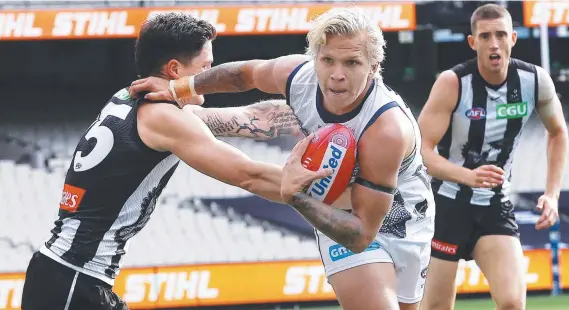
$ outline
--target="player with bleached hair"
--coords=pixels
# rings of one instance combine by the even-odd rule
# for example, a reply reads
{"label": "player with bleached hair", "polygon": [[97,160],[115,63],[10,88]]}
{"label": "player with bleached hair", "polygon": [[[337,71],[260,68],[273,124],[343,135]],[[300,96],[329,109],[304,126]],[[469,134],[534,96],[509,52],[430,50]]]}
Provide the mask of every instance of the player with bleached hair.
{"label": "player with bleached hair", "polygon": [[290,55],[268,60],[254,60],[226,63],[199,74],[170,81],[156,78],[137,80],[131,86],[132,95],[149,90],[145,98],[153,100],[175,100],[181,104],[201,94],[228,92],[242,92],[256,88],[265,92],[284,95],[287,101],[254,104],[246,107],[209,109],[195,108],[194,112],[206,122],[213,133],[219,136],[247,136],[253,138],[270,138],[283,133],[293,134],[314,132],[329,123],[340,123],[351,129],[358,143],[358,165],[351,185],[332,207],[321,202],[321,196],[304,194],[303,188],[293,185],[295,177],[304,170],[299,160],[308,142],[304,141],[292,152],[284,169],[281,190],[281,197],[315,227],[318,245],[327,276],[343,309],[351,310],[382,309],[418,309],[430,255],[430,243],[434,229],[434,201],[420,152],[421,140],[418,126],[411,112],[399,95],[383,83],[380,74],[385,52],[385,42],[382,32],[363,11],[356,7],[331,9],[317,18],[307,37],[309,45],[307,55]]}

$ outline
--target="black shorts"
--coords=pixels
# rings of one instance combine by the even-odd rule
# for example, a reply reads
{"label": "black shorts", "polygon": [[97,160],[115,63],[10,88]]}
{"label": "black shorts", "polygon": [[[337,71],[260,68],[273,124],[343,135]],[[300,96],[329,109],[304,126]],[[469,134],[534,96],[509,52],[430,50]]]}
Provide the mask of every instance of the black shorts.
{"label": "black shorts", "polygon": [[504,235],[513,236],[519,239],[519,231],[513,211],[514,207],[510,201],[490,206],[480,206],[463,203],[457,201],[440,195],[435,194],[436,211],[435,222],[435,230],[431,245],[432,251],[431,256],[440,259],[450,261],[456,261],[463,259],[468,261],[472,259],[472,253],[477,242],[480,237],[488,235]]}
{"label": "black shorts", "polygon": [[114,293],[111,286],[102,281],[78,272],[65,266],[36,251],[30,261],[26,274],[22,297],[22,310],[128,310],[126,303],[121,300],[119,296]]}

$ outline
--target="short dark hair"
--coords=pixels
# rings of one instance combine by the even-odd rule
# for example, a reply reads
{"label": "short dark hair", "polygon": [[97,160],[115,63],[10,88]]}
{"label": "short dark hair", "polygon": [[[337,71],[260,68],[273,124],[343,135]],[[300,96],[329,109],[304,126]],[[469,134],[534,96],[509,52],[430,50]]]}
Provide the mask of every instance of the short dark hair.
{"label": "short dark hair", "polygon": [[499,5],[495,4],[485,4],[485,5],[478,7],[473,13],[471,17],[471,33],[474,33],[476,30],[476,23],[481,20],[488,20],[497,19],[505,17],[509,17],[511,19],[510,13],[503,7]]}
{"label": "short dark hair", "polygon": [[138,37],[135,44],[135,61],[138,74],[142,77],[159,74],[162,66],[172,59],[176,59],[180,61],[189,61],[198,55],[207,41],[215,39],[217,34],[214,26],[206,21],[197,19],[189,15],[181,13],[166,13],[159,14],[144,22],[142,26]]}

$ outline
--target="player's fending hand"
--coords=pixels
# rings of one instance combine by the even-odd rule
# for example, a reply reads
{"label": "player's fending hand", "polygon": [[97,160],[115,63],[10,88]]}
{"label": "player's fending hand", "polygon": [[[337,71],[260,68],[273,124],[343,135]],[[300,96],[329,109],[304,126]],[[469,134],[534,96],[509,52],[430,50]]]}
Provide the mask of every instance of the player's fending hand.
{"label": "player's fending hand", "polygon": [[188,96],[183,98],[175,98],[173,86],[170,82],[179,81],[183,82],[183,79],[170,81],[159,77],[148,77],[133,81],[129,90],[130,95],[135,98],[139,98],[141,93],[147,93],[143,98],[151,101],[172,102],[177,102],[182,107],[187,104],[200,105],[204,104],[204,99],[203,95]]}
{"label": "player's fending hand", "polygon": [[536,207],[542,214],[536,223],[535,228],[538,230],[546,229],[552,226],[557,222],[558,218],[558,204],[557,200],[547,195],[542,195],[539,199]]}
{"label": "player's fending hand", "polygon": [[500,185],[504,182],[504,170],[494,165],[484,165],[472,170],[473,171],[470,182],[467,185],[473,188],[492,188],[496,187]]}
{"label": "player's fending hand", "polygon": [[316,171],[312,171],[305,168],[301,163],[301,159],[314,135],[315,134],[311,134],[299,142],[298,142],[291,152],[283,169],[283,174],[281,182],[281,198],[286,202],[290,201],[293,195],[304,190],[312,181],[326,177],[333,173],[333,169],[329,168]]}
{"label": "player's fending hand", "polygon": [[145,99],[155,101],[168,101],[172,102],[175,101],[173,96],[169,88],[169,81],[165,79],[157,77],[149,77],[137,80],[132,82],[130,87],[129,92],[132,97],[139,98],[141,93],[148,92],[144,97]]}

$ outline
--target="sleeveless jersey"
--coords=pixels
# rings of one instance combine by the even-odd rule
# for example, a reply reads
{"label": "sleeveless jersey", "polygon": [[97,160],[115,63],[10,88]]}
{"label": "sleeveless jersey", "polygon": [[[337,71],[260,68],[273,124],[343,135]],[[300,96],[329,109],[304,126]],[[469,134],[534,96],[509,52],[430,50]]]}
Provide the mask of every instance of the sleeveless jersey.
{"label": "sleeveless jersey", "polygon": [[400,96],[383,83],[380,79],[373,80],[362,103],[357,108],[350,112],[342,115],[335,115],[325,110],[322,101],[322,93],[319,87],[313,61],[309,61],[298,66],[290,75],[287,82],[287,102],[297,117],[305,134],[316,131],[321,127],[331,123],[340,123],[351,129],[357,141],[358,141],[368,127],[374,123],[385,111],[393,107],[401,109],[412,123],[415,133],[415,147],[413,151],[402,163],[398,178],[398,182],[392,207],[384,220],[379,232],[401,238],[404,238],[430,224],[434,215],[434,200],[428,176],[420,153],[421,145],[421,137],[418,125],[411,111]]}
{"label": "sleeveless jersey", "polygon": [[122,259],[128,248],[129,240],[144,227],[154,209],[158,197],[179,163],[179,159],[170,152],[158,152],[147,147],[139,137],[137,129],[137,115],[138,101],[130,97],[127,89],[122,89],[115,94],[101,111],[97,119],[87,130],[80,140],[67,173],[60,203],[59,218],[51,231],[53,235],[40,250],[44,254],[73,269],[104,281],[112,286],[122,264]]}
{"label": "sleeveless jersey", "polygon": [[470,204],[486,206],[508,201],[511,188],[511,170],[514,151],[518,143],[523,128],[533,112],[537,101],[538,83],[538,74],[534,65],[515,59],[510,60],[506,81],[501,85],[491,85],[485,82],[478,70],[476,58],[456,66],[452,69],[459,78],[459,98],[451,119],[448,129],[437,147],[439,154],[453,163],[469,169],[474,169],[482,165],[491,164],[502,168],[505,172],[503,185],[493,189],[487,189],[473,188],[447,181],[434,180],[433,185],[434,192],[446,197]]}

